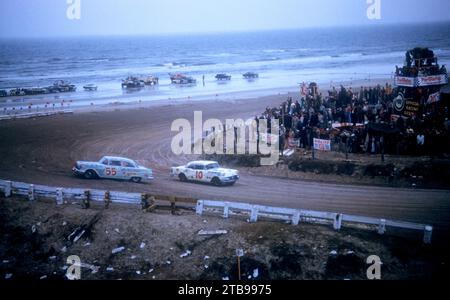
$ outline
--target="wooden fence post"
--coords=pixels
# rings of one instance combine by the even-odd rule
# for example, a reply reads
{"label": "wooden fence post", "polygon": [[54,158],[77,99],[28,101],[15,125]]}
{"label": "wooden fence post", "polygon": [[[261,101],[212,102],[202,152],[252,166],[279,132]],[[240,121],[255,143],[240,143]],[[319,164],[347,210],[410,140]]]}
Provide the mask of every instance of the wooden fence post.
{"label": "wooden fence post", "polygon": [[171,207],[171,213],[173,216],[176,212],[176,198],[172,196],[170,197],[169,198],[169,199]]}
{"label": "wooden fence post", "polygon": [[12,182],[10,181],[6,181],[5,192],[4,190],[5,197],[11,197],[12,193]]}
{"label": "wooden fence post", "polygon": [[383,235],[386,231],[386,221],[385,219],[381,219],[380,222],[378,229],[378,234]]}
{"label": "wooden fence post", "polygon": [[29,201],[34,201],[35,199],[34,189],[34,185],[32,184],[30,184],[29,187],[28,193],[28,197]]}
{"label": "wooden fence post", "polygon": [[108,209],[111,202],[111,196],[109,191],[105,191],[104,198],[105,205],[105,209]]}
{"label": "wooden fence post", "polygon": [[85,209],[89,209],[90,207],[90,201],[91,195],[89,190],[85,190],[84,194],[84,198],[82,204],[82,208]]}
{"label": "wooden fence post", "polygon": [[149,207],[150,206],[148,202],[148,195],[144,193],[142,193],[141,196],[141,206],[142,210],[147,210]]}
{"label": "wooden fence post", "polygon": [[258,210],[256,206],[253,206],[251,212],[250,218],[250,222],[253,223],[257,222],[258,216]]}
{"label": "wooden fence post", "polygon": [[56,204],[58,205],[62,205],[64,203],[63,196],[63,192],[62,188],[57,188],[56,191]]}
{"label": "wooden fence post", "polygon": [[342,225],[342,214],[335,214],[333,227],[334,227],[335,230],[340,230]]}
{"label": "wooden fence post", "polygon": [[432,235],[433,227],[431,226],[425,226],[424,236],[424,240],[423,240],[425,244],[431,244]]}
{"label": "wooden fence post", "polygon": [[200,215],[204,214],[203,213],[204,202],[202,200],[198,200],[197,203],[196,210],[196,214]]}
{"label": "wooden fence post", "polygon": [[153,212],[156,207],[155,200],[156,202],[156,198],[153,196],[149,196],[148,194],[142,193],[141,196],[141,202],[142,210],[145,212]]}

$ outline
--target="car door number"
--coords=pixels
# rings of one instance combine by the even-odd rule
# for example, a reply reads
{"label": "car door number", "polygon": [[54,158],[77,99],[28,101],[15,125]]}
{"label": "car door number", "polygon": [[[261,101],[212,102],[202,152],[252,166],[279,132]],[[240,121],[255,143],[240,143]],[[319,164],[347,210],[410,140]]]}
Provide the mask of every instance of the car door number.
{"label": "car door number", "polygon": [[117,175],[117,171],[116,168],[106,168],[105,172],[106,174],[106,176],[115,176]]}
{"label": "car door number", "polygon": [[201,180],[203,179],[204,175],[202,171],[197,171],[196,174],[196,179]]}

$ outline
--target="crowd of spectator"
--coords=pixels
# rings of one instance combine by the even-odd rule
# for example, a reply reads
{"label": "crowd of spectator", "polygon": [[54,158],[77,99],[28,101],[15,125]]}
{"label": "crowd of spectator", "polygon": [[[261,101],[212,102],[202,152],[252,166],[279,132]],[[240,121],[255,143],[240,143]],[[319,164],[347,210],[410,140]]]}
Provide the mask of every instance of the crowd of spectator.
{"label": "crowd of spectator", "polygon": [[341,86],[338,90],[334,87],[325,95],[319,92],[316,84],[311,84],[304,95],[295,102],[291,96],[278,107],[267,107],[263,114],[254,118],[259,119],[267,119],[269,124],[277,118],[280,123],[280,151],[290,148],[299,148],[312,149],[314,138],[332,140],[332,151],[347,151],[351,153],[391,154],[404,155],[423,155],[427,154],[436,155],[448,152],[449,146],[449,113],[447,108],[439,111],[429,111],[423,115],[406,118],[400,116],[395,112],[393,103],[397,93],[395,89],[389,84],[372,87],[362,87],[356,90]]}

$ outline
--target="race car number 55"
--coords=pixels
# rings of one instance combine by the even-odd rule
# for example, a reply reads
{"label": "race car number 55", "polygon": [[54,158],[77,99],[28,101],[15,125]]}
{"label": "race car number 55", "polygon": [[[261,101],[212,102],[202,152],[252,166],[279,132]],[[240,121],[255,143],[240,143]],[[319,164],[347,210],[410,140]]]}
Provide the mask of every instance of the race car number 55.
{"label": "race car number 55", "polygon": [[106,168],[106,176],[116,176],[117,174],[117,170],[114,168]]}
{"label": "race car number 55", "polygon": [[271,285],[223,285],[222,288],[223,286],[222,294],[225,295],[271,295],[272,291],[271,289]]}

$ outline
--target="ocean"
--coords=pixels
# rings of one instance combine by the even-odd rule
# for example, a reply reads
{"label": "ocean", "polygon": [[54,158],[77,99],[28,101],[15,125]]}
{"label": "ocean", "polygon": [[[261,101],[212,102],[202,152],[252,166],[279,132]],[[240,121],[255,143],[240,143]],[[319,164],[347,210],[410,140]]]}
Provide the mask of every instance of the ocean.
{"label": "ocean", "polygon": [[[273,31],[185,35],[114,37],[90,37],[70,38],[20,39],[0,40],[0,90],[21,87],[41,87],[50,85],[57,79],[67,80],[79,87],[76,93],[27,97],[21,100],[27,102],[58,101],[62,99],[70,99],[80,104],[90,102],[106,103],[116,99],[123,102],[139,100],[146,101],[244,92],[273,91],[297,88],[299,83],[312,81],[329,84],[334,81],[368,80],[372,78],[391,78],[396,65],[403,65],[406,50],[416,47],[428,47],[435,51],[441,64],[450,64],[450,23],[391,25]],[[160,78],[160,85],[131,92],[122,90],[120,81],[130,75],[154,75]],[[182,87],[171,85],[168,73],[183,73],[197,78],[197,85]],[[260,79],[253,81],[244,81],[242,74],[249,71],[260,73]],[[233,75],[230,82],[217,82],[214,77],[218,72]],[[85,92],[82,87],[90,82],[99,86],[98,92]],[[17,102],[17,96],[6,101],[0,97],[0,105]],[[201,80],[205,75],[205,86]]]}

